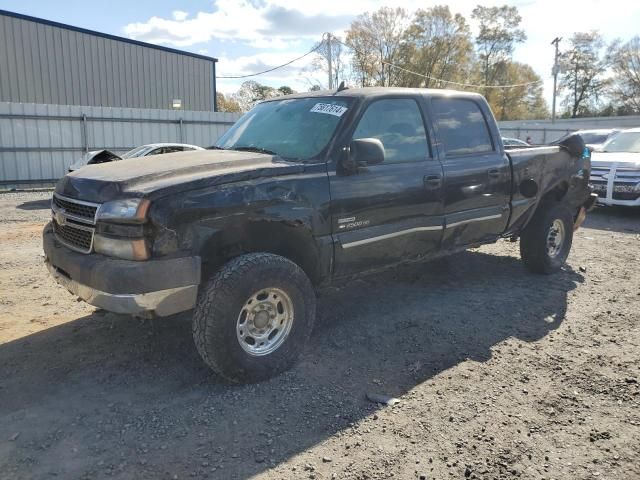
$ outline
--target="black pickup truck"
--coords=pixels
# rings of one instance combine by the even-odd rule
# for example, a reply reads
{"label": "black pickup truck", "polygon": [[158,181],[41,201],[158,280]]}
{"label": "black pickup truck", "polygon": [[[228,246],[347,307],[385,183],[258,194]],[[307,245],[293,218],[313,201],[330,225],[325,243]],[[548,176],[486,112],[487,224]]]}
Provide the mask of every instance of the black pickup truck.
{"label": "black pickup truck", "polygon": [[441,90],[366,88],[293,95],[263,102],[242,117],[211,149],[85,167],[60,179],[52,199],[52,221],[44,228],[43,239],[47,265],[56,279],[77,297],[106,310],[138,316],[164,316],[193,309],[193,340],[206,363],[222,377],[235,382],[259,381],[291,367],[310,335],[315,319],[316,288],[408,262],[427,260],[504,238],[519,239],[524,264],[534,272],[549,273],[559,269],[569,254],[573,233],[594,201],[589,189],[590,156],[580,137],[570,137],[559,146],[518,148],[505,153],[498,127],[484,98],[476,94]]}

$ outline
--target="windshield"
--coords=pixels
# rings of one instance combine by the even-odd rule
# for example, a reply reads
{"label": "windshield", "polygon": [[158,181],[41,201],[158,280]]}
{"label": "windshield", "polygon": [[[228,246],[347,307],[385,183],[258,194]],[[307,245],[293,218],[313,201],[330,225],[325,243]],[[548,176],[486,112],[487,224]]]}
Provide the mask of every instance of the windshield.
{"label": "windshield", "polygon": [[145,151],[147,150],[148,146],[144,145],[146,146],[141,146],[133,149],[121,155],[120,158],[124,159],[137,157],[142,156]]}
{"label": "windshield", "polygon": [[317,156],[328,144],[341,118],[348,109],[351,99],[330,97],[315,97],[313,98],[286,99],[261,103],[243,116],[218,141],[215,146],[224,149],[253,150],[274,153],[285,159],[307,160]]}
{"label": "windshield", "polygon": [[586,144],[600,144],[605,142],[608,138],[608,134],[602,133],[581,133],[580,135]]}
{"label": "windshield", "polygon": [[629,152],[640,153],[640,132],[620,132],[603,146],[603,152]]}

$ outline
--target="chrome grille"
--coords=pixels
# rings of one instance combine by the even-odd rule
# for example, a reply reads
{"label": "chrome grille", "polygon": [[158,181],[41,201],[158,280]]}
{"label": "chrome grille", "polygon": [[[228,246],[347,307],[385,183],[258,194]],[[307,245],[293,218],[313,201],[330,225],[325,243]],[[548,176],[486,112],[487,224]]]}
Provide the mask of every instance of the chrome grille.
{"label": "chrome grille", "polygon": [[76,225],[70,224],[59,226],[55,220],[53,223],[55,235],[59,241],[71,248],[82,253],[91,253],[92,247],[94,229],[86,227],[80,228]]}
{"label": "chrome grille", "polygon": [[93,246],[93,240],[95,229],[96,217],[99,205],[94,203],[82,201],[54,194],[52,201],[52,213],[54,232],[57,240],[69,248],[82,253],[91,253]]}
{"label": "chrome grille", "polygon": [[590,183],[600,198],[607,198],[609,194],[612,200],[636,201],[640,197],[640,191],[637,190],[637,186],[640,182],[640,172],[637,168],[622,166],[619,164],[614,163],[610,165],[592,166],[590,177]]}
{"label": "chrome grille", "polygon": [[592,166],[591,168],[590,175],[590,180],[595,181],[602,181],[606,182],[606,179],[603,179],[602,176],[607,174],[610,172],[610,168],[606,167],[596,167]]}
{"label": "chrome grille", "polygon": [[613,191],[612,198],[615,200],[628,200],[632,201],[636,200],[640,197],[640,193],[636,192],[617,192]]}
{"label": "chrome grille", "polygon": [[99,205],[93,203],[81,201],[58,195],[54,193],[52,201],[52,207],[54,210],[63,211],[68,217],[94,224],[97,211]]}

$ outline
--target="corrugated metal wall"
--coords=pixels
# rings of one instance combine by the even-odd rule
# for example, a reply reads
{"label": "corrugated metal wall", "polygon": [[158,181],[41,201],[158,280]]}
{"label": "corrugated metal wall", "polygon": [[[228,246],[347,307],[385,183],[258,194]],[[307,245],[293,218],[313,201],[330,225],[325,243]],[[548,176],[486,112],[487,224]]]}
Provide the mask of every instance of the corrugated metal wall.
{"label": "corrugated metal wall", "polygon": [[165,109],[172,108],[172,99],[181,99],[184,110],[213,111],[214,59],[145,46],[96,34],[86,33],[80,29],[62,28],[50,22],[30,21],[0,12],[0,101],[27,103]]}
{"label": "corrugated metal wall", "polygon": [[615,117],[599,117],[568,119],[557,119],[553,124],[550,119],[546,120],[534,120],[508,121],[498,122],[502,134],[507,137],[514,137],[523,140],[527,138],[531,138],[532,142],[538,144],[544,144],[553,141],[570,132],[583,129],[625,129],[629,128],[640,127],[640,116],[619,116]]}
{"label": "corrugated metal wall", "polygon": [[78,106],[23,104],[0,102],[0,184],[14,184],[44,181],[58,179],[66,173],[68,166],[76,161],[87,151],[106,149],[121,153],[143,144],[165,142],[187,143],[205,147],[212,145],[241,115],[233,113],[96,107]]}

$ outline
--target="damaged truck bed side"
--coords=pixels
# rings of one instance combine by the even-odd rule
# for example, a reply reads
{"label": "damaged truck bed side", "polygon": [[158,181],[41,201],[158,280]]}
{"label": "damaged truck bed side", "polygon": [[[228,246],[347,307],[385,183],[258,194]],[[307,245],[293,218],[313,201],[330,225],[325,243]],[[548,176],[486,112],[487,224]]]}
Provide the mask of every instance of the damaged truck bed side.
{"label": "damaged truck bed side", "polygon": [[522,148],[505,152],[497,125],[482,95],[442,90],[367,88],[287,96],[261,103],[243,117],[209,150],[133,160],[88,166],[59,180],[52,201],[52,221],[44,228],[43,239],[47,265],[57,280],[85,301],[108,310],[142,316],[163,316],[193,309],[194,342],[205,362],[222,377],[235,382],[257,381],[279,373],[293,364],[311,333],[315,316],[315,288],[407,262],[426,260],[504,238],[519,239],[524,264],[533,272],[550,273],[560,269],[570,251],[573,231],[595,200],[588,187],[590,164],[588,151],[579,137],[570,137],[559,146]]}

